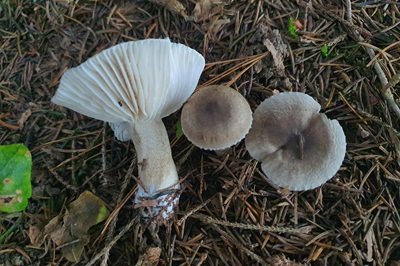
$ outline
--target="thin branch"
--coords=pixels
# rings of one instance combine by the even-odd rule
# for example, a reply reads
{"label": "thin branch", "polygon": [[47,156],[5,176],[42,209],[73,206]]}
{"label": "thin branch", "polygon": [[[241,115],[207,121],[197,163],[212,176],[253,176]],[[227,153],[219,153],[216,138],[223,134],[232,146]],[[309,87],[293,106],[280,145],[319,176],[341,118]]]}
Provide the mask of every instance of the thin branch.
{"label": "thin branch", "polygon": [[[377,74],[382,86],[382,90],[381,91],[383,96],[387,102],[390,109],[395,113],[398,118],[400,118],[400,109],[397,104],[390,89],[390,86],[387,86],[388,80],[381,66],[378,61],[375,61],[373,65],[374,65],[374,69]],[[323,7],[318,5],[317,8],[321,8],[321,12],[327,15],[336,19],[344,25],[349,32],[351,37],[355,39],[356,41],[361,42],[365,42],[364,37],[360,34],[361,28],[356,26],[353,22],[349,14],[352,14],[351,7],[351,0],[346,0],[346,14],[347,20],[345,20],[340,17],[330,13],[324,10]],[[363,46],[367,52],[372,61],[375,57],[375,52],[371,47],[367,47]]]}
{"label": "thin branch", "polygon": [[127,233],[134,224],[138,222],[137,219],[132,219],[128,224],[124,226],[124,227],[120,232],[120,233],[113,238],[112,241],[102,249],[86,266],[90,266],[95,264],[99,259],[109,252],[114,245]]}
{"label": "thin branch", "polygon": [[190,217],[196,218],[208,224],[216,224],[231,227],[244,229],[251,230],[271,232],[280,233],[294,233],[292,234],[301,233],[307,233],[310,231],[310,227],[296,228],[285,227],[273,226],[262,226],[250,224],[240,223],[231,222],[222,220],[220,220],[201,214],[194,214]]}

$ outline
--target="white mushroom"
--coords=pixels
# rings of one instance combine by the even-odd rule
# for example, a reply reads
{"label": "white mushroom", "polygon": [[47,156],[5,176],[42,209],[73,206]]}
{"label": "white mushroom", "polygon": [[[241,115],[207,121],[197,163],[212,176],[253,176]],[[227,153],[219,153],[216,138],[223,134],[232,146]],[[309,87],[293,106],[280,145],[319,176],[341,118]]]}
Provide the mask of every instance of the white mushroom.
{"label": "white mushroom", "polygon": [[169,217],[178,198],[174,192],[179,188],[177,171],[171,155],[171,151],[168,136],[164,125],[161,119],[178,110],[193,92],[197,84],[205,64],[204,59],[198,52],[184,45],[173,43],[168,39],[149,39],[122,43],[101,52],[80,65],[65,72],[55,95],[52,99],[53,103],[64,106],[90,117],[109,122],[117,138],[124,141],[132,139],[136,149],[140,182],[135,201],[138,206],[151,205],[146,215],[153,216],[160,214],[164,218]]}
{"label": "white mushroom", "polygon": [[192,95],[184,106],[182,110],[181,118],[182,130],[186,137],[195,145],[203,149],[212,150],[223,150],[241,141],[249,131],[252,121],[252,111],[246,99],[237,91],[229,87],[218,85],[212,85],[201,89]]}
{"label": "white mushroom", "polygon": [[247,148],[251,156],[262,163],[261,168],[266,175],[274,184],[293,190],[305,190],[312,189],[321,185],[331,178],[339,169],[345,156],[346,146],[346,140],[343,130],[338,121],[328,119],[325,114],[319,113],[321,107],[313,98],[303,93],[292,92],[288,93],[280,93],[267,99],[259,105],[254,114],[252,127],[245,140]]}

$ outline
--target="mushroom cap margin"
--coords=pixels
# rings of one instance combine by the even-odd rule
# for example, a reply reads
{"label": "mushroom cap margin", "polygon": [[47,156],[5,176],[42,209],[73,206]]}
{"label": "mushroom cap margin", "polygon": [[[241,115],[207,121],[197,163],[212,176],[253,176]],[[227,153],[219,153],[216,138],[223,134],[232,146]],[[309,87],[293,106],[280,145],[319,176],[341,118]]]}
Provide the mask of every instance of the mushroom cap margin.
{"label": "mushroom cap margin", "polygon": [[[311,97],[303,93],[292,92],[278,94],[267,99],[257,108],[254,114],[253,126],[246,138],[246,146],[251,156],[261,162],[262,170],[274,184],[296,191],[312,189],[321,185],[334,176],[339,169],[345,156],[346,146],[346,139],[343,130],[338,121],[328,119],[325,114],[319,114],[320,105]],[[297,152],[298,148],[294,139],[298,134],[302,134],[305,140],[303,155],[303,159],[299,159]]]}
{"label": "mushroom cap margin", "polygon": [[210,150],[219,150],[227,148],[241,141],[249,131],[252,121],[252,111],[246,99],[237,91],[229,87],[218,85],[212,85],[201,89],[194,94],[183,107],[181,117],[182,130],[186,137],[195,145],[203,149]]}

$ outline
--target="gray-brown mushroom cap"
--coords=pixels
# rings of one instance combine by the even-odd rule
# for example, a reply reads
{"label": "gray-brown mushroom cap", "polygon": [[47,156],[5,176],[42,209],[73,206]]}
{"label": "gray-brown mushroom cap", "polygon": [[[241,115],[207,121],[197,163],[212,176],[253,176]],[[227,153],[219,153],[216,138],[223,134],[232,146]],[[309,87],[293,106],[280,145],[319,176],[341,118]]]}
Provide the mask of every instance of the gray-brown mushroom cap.
{"label": "gray-brown mushroom cap", "polygon": [[231,88],[224,86],[212,85],[204,88],[192,95],[184,106],[182,111],[181,118],[182,131],[189,140],[195,145],[203,149],[216,150],[224,149],[236,144],[245,137],[251,127],[252,119],[252,112],[250,107],[245,98],[238,92]]}
{"label": "gray-brown mushroom cap", "polygon": [[262,163],[261,167],[266,176],[276,185],[293,190],[305,190],[312,189],[321,185],[334,176],[339,169],[345,156],[346,146],[345,135],[337,120],[329,120],[325,114],[319,113],[320,105],[309,96],[303,93],[292,92],[290,93],[281,93],[264,100],[256,110],[253,117],[253,125],[246,137],[246,146],[251,156]]}

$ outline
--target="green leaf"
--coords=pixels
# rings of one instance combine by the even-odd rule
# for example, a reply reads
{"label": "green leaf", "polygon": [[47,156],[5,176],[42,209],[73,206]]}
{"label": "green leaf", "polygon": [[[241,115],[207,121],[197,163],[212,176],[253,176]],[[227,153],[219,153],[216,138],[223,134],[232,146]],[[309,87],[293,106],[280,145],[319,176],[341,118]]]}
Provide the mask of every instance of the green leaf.
{"label": "green leaf", "polygon": [[181,138],[183,136],[183,132],[181,123],[179,120],[176,124],[176,128],[175,132],[176,134],[176,138],[177,140]]}
{"label": "green leaf", "polygon": [[288,28],[290,35],[293,39],[296,39],[298,37],[296,25],[295,27],[295,19],[292,17],[290,17],[289,22]]}
{"label": "green leaf", "polygon": [[28,206],[28,200],[32,196],[31,180],[31,176],[32,160],[31,155],[27,147],[22,144],[13,144],[11,145],[0,145],[0,212],[5,212],[10,213],[22,211]]}
{"label": "green leaf", "polygon": [[321,53],[324,58],[327,58],[329,54],[328,46],[329,45],[325,44],[321,47]]}
{"label": "green leaf", "polygon": [[108,218],[109,214],[109,210],[104,206],[101,206],[98,211],[98,214],[96,218],[96,224],[101,222]]}

